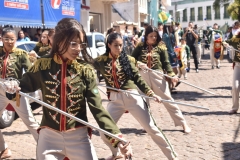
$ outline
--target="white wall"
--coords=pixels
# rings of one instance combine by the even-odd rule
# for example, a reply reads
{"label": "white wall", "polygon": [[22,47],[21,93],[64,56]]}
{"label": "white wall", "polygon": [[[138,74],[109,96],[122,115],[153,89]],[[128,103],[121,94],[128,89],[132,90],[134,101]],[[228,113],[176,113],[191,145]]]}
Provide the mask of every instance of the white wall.
{"label": "white wall", "polygon": [[[216,23],[221,26],[228,22],[229,25],[231,25],[235,22],[230,18],[226,19],[224,17],[224,9],[223,5],[220,9],[220,19],[215,19],[215,12],[212,5],[214,1],[206,1],[202,2],[194,2],[186,4],[178,5],[177,6],[177,10],[180,9],[187,9],[187,22],[184,22],[182,21],[183,17],[183,11],[180,11],[180,22],[182,27],[187,27],[188,23],[190,20],[190,10],[191,8],[195,8],[195,21],[193,21],[194,24],[198,24],[198,26],[204,26],[204,29],[206,29],[206,26],[213,26],[214,23]],[[212,19],[210,20],[206,20],[198,21],[198,7],[203,7],[203,19],[206,18],[207,12],[206,10],[207,6],[211,6],[211,11]],[[167,8],[168,12],[170,10],[173,10],[173,15],[175,18],[175,6],[173,2],[172,6],[168,7]]]}

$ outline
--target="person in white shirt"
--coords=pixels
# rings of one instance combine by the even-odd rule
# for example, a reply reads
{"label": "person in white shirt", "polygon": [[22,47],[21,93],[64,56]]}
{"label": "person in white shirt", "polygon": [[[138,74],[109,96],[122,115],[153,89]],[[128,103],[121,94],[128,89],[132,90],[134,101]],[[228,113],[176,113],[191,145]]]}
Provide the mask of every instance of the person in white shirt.
{"label": "person in white shirt", "polygon": [[162,38],[163,32],[163,23],[159,22],[158,25],[158,32],[161,38]]}

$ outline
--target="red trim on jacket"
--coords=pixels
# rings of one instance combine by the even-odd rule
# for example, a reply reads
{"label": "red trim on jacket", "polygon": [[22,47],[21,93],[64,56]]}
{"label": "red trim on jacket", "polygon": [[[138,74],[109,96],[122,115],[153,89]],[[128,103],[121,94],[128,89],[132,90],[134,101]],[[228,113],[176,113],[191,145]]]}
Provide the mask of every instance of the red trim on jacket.
{"label": "red trim on jacket", "polygon": [[[60,95],[61,99],[61,102],[60,107],[62,111],[66,112],[66,104],[67,106],[66,98],[67,94],[66,91],[67,93],[66,89],[67,83],[66,74],[67,66],[67,62],[64,61],[61,56],[60,56],[62,60],[61,71],[61,97]],[[65,131],[66,129],[66,116],[65,116],[61,114],[60,119],[60,131]]]}
{"label": "red trim on jacket", "polygon": [[7,64],[9,56],[9,52],[6,52],[6,54],[3,62],[2,73],[2,79],[5,79],[6,75],[7,68]]}

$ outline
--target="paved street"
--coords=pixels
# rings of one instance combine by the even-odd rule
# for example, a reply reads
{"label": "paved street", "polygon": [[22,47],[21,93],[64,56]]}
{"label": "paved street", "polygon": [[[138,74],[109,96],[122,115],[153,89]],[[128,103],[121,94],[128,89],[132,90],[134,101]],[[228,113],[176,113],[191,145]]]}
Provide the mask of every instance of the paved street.
{"label": "paved street", "polygon": [[[159,127],[163,130],[168,138],[171,142],[179,156],[180,160],[240,160],[240,132],[235,134],[240,128],[239,114],[235,115],[229,115],[228,112],[231,108],[231,96],[232,74],[233,72],[231,67],[232,63],[229,63],[226,58],[222,62],[221,69],[211,69],[208,52],[204,52],[207,54],[203,58],[199,67],[199,73],[196,73],[192,68],[188,76],[187,82],[200,86],[217,94],[217,96],[207,94],[184,84],[180,84],[177,88],[177,94],[172,95],[177,101],[209,107],[209,111],[182,106],[180,106],[187,121],[192,129],[191,134],[184,134],[181,127],[175,127],[169,115],[163,105],[151,102],[151,110]],[[131,141],[135,160],[167,160],[161,151],[151,139],[142,129],[136,120],[129,114],[125,114],[118,123],[119,126],[126,139]],[[4,137],[13,153],[12,159],[35,159],[36,144],[26,127],[18,117],[11,127],[3,130]],[[99,158],[103,158],[111,155],[110,151],[102,141],[97,131],[94,131],[92,139]],[[41,119],[41,108],[37,108],[34,112],[38,121]],[[105,95],[102,94],[103,101],[103,105],[106,106],[108,102]],[[91,123],[96,124],[89,111],[89,119]],[[191,66],[193,67],[193,60],[191,59]]]}

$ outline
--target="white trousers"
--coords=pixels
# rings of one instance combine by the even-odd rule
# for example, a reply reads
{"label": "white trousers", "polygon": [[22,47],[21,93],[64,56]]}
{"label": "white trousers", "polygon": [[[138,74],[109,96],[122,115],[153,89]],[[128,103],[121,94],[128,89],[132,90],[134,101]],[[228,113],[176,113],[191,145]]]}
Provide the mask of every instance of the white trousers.
{"label": "white trousers", "polygon": [[210,56],[211,64],[213,67],[215,63],[216,65],[216,66],[220,67],[220,58],[218,59],[217,60],[214,56],[214,49],[212,48],[210,48]]}
{"label": "white trousers", "polygon": [[62,160],[66,157],[67,157],[71,160],[98,160],[95,150],[88,135],[88,128],[86,127],[82,127],[75,130],[73,130],[65,132],[58,132],[48,128],[43,128],[40,130],[38,142],[37,147],[37,159],[40,160]]}
{"label": "white trousers", "polygon": [[[39,128],[39,125],[34,117],[33,113],[32,112],[31,107],[29,103],[28,98],[21,96],[20,101],[20,106],[18,107],[16,106],[16,102],[14,101],[8,100],[5,93],[1,88],[0,90],[0,116],[1,116],[7,105],[10,103],[13,107],[17,113],[29,130],[30,132],[33,136],[36,141],[37,141],[38,137],[37,129]],[[4,139],[2,134],[0,130],[0,151],[2,151],[6,149],[8,147]]]}
{"label": "white trousers", "polygon": [[201,44],[197,44],[196,47],[197,45],[196,49],[198,61],[199,63],[201,60],[202,47]]}
{"label": "white trousers", "polygon": [[[159,74],[154,72],[145,72],[142,70],[139,71],[139,72],[145,81],[150,87],[154,92],[155,94],[159,96],[163,99],[174,101],[174,100],[171,96],[167,81]],[[182,113],[177,104],[172,104],[163,102],[163,104],[169,113],[175,124],[175,126],[180,126],[187,122],[185,120],[185,119],[182,114]]]}
{"label": "white trousers", "polygon": [[232,102],[233,104],[232,109],[237,111],[239,108],[239,99],[240,83],[240,63],[237,63],[236,61],[233,74],[232,89]]}
{"label": "white trousers", "polygon": [[[110,95],[110,100],[112,100],[108,103],[107,110],[117,124],[118,121],[125,112],[126,110],[130,112],[132,115],[140,124],[146,131],[151,137],[156,144],[157,144],[168,159],[171,160],[177,156],[177,155],[174,150],[170,143],[162,131],[156,125],[153,118],[150,113],[148,108],[146,104],[140,96],[130,94],[126,94],[122,92],[111,92]],[[104,134],[100,133],[101,137],[105,143],[111,150],[113,155],[116,156],[121,153],[120,152],[118,148],[113,148],[109,141],[104,135]],[[139,94],[137,90],[128,90],[136,94]]]}

